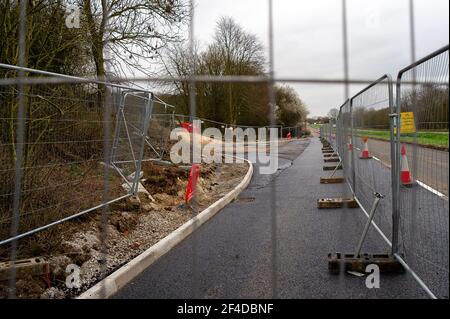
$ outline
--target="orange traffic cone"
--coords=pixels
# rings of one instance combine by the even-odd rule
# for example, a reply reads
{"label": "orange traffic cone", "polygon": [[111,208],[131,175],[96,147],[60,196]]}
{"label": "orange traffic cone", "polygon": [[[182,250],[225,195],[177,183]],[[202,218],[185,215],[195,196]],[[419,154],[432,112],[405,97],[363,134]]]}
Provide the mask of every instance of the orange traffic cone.
{"label": "orange traffic cone", "polygon": [[404,145],[402,145],[401,152],[401,171],[400,176],[401,184],[404,186],[409,187],[413,185],[413,182],[411,174],[409,167],[406,153],[406,149]]}
{"label": "orange traffic cone", "polygon": [[368,139],[369,138],[365,137],[362,139],[364,144],[364,148],[361,154],[360,158],[363,159],[370,159],[372,158],[369,153],[368,140]]}
{"label": "orange traffic cone", "polygon": [[348,138],[348,150],[351,151],[353,150],[352,139],[351,135],[349,135]]}

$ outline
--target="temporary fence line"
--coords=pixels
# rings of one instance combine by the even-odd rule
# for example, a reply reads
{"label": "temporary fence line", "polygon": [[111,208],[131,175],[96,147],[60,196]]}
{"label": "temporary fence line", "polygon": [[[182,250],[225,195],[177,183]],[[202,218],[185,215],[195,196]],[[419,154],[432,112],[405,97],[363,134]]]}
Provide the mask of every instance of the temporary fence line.
{"label": "temporary fence line", "polygon": [[[418,221],[417,218],[425,218],[418,215],[411,225],[416,228],[421,236],[433,236],[431,241],[427,240],[417,243],[427,246],[436,241],[438,250],[412,246],[406,250],[406,259],[400,252],[399,241],[405,244],[410,232],[414,235],[402,219],[410,219],[400,204],[403,197],[409,194],[407,190],[400,187],[400,160],[401,138],[400,140],[402,106],[406,103],[402,99],[409,96],[403,95],[402,86],[416,90],[420,89],[424,91],[412,91],[417,96],[426,96],[428,89],[439,83],[436,87],[437,93],[430,95],[430,100],[446,90],[447,94],[442,93],[442,102],[436,102],[432,100],[425,104],[429,107],[445,107],[448,117],[448,45],[400,71],[398,76],[396,104],[393,103],[393,83],[390,76],[386,75],[372,83],[350,99],[350,123],[344,123],[345,104],[340,107],[337,121],[320,126],[321,137],[327,140],[343,162],[345,178],[356,201],[367,218],[371,217],[367,210],[370,203],[366,200],[370,198],[369,192],[375,192],[386,183],[386,178],[390,176],[390,187],[384,187],[384,192],[390,196],[382,203],[387,207],[381,208],[379,221],[374,220],[370,223],[392,250],[392,254],[404,267],[424,290],[431,299],[436,297],[421,276],[429,277],[431,271],[425,268],[429,265],[441,270],[448,281],[448,254],[440,250],[441,245],[443,250],[446,243],[441,241],[439,236],[448,238],[448,196],[440,190],[420,180],[417,171],[417,166],[413,165],[413,175],[418,188],[413,187],[411,191],[416,192],[422,189],[436,198],[428,198],[435,203],[429,207],[431,216],[425,220]],[[362,152],[363,148],[356,145],[364,134],[357,131],[367,129],[383,130],[383,126],[388,129],[390,141],[384,141],[391,144],[389,160],[377,154],[378,149],[369,149],[370,156],[367,160],[357,158],[356,152]],[[415,103],[410,111],[415,112],[416,133],[425,124],[427,130],[432,129],[434,125],[441,130],[447,124],[447,131],[441,134],[448,134],[448,124],[437,117],[431,119],[429,111],[425,113],[414,109]],[[411,146],[413,150],[413,164],[417,162],[417,148],[420,146],[416,143]],[[402,81],[402,75],[407,72],[412,72],[413,77]],[[425,266],[424,271],[420,275],[414,267]],[[448,165],[448,154],[445,165],[435,166],[434,171]],[[423,260],[422,264],[409,260],[413,256],[418,260]],[[424,149],[424,152],[438,152],[440,151]],[[351,142],[351,159],[347,156],[349,152]],[[389,108],[386,107],[385,101],[389,101]],[[386,231],[391,232],[391,236],[386,235]],[[347,142],[347,135],[352,137]],[[378,168],[373,163],[380,163]],[[439,176],[439,172],[431,177]],[[421,68],[416,73],[415,68]],[[438,204],[438,199],[444,202]],[[364,147],[368,146],[367,139]],[[444,217],[433,218],[440,215]],[[414,266],[409,265],[412,261]]]}

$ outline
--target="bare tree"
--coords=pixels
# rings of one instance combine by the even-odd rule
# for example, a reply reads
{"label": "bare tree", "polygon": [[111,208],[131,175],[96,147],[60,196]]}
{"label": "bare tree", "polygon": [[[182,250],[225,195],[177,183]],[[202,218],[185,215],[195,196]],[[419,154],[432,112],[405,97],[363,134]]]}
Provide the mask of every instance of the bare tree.
{"label": "bare tree", "polygon": [[337,119],[339,114],[339,110],[335,108],[333,108],[328,112],[327,116],[331,119],[335,120]]}
{"label": "bare tree", "polygon": [[[165,64],[167,72],[172,76],[186,76],[192,74],[203,74],[219,76],[228,75],[264,75],[264,66],[265,62],[262,45],[255,36],[247,32],[231,18],[221,18],[217,24],[213,42],[201,53],[197,44],[192,55],[187,45],[172,45],[167,52]],[[268,109],[267,90],[264,85],[229,83],[225,84],[219,83],[196,83],[197,114],[205,117],[238,125],[240,121],[247,123],[256,119],[255,125],[267,120]],[[176,93],[182,96],[183,111],[188,110],[189,96],[188,83],[172,83]]]}
{"label": "bare tree", "polygon": [[[198,44],[195,45],[193,52],[192,53],[189,45],[181,43],[175,43],[169,47],[163,61],[166,71],[169,76],[178,77],[178,76],[182,77],[191,75],[192,74],[201,73],[204,71],[199,69],[202,63],[198,51]],[[179,94],[181,98],[178,104],[181,109],[180,111],[185,114],[189,114],[189,83],[185,81],[180,82],[175,80],[171,85],[170,94],[176,95]],[[160,83],[163,85],[166,83]]]}
{"label": "bare tree", "polygon": [[[214,41],[209,47],[205,56],[216,68],[213,74],[218,75],[263,75],[265,61],[263,49],[262,45],[256,36],[247,32],[230,17],[221,17],[217,24]],[[238,123],[239,114],[250,106],[246,102],[246,97],[248,97],[248,88],[241,84],[228,83],[226,90],[228,94],[227,99],[228,113],[228,122],[234,124]]]}
{"label": "bare tree", "polygon": [[[187,0],[79,0],[79,4],[83,9],[83,20],[87,25],[91,46],[93,59],[95,64],[97,77],[106,76],[105,63],[109,63],[116,72],[125,72],[124,67],[133,73],[137,70],[145,74],[149,74],[150,66],[149,61],[155,61],[160,55],[161,51],[168,43],[181,41],[185,19],[189,14],[189,4]],[[111,52],[110,61],[105,56],[105,48]]]}

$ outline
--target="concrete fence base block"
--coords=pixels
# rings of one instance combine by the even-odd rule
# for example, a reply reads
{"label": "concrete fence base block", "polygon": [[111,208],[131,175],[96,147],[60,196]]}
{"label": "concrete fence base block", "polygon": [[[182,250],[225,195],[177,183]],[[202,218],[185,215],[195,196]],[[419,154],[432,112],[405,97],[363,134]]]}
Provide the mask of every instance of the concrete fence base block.
{"label": "concrete fence base block", "polygon": [[325,171],[329,171],[340,170],[344,169],[342,167],[342,165],[338,166],[324,166],[323,169]]}
{"label": "concrete fence base block", "polygon": [[333,163],[340,162],[340,159],[338,158],[328,158],[324,159],[324,162],[327,163]]}
{"label": "concrete fence base block", "polygon": [[365,253],[355,257],[352,253],[347,254],[339,253],[330,253],[328,256],[328,268],[331,273],[335,274],[339,274],[343,272],[352,272],[365,273],[367,265],[377,265],[382,273],[404,273],[405,270],[398,260],[391,254],[373,254]]}
{"label": "concrete fence base block", "polygon": [[27,276],[39,276],[44,275],[49,273],[49,263],[45,258],[41,257],[36,257],[34,258],[24,259],[12,261],[4,262],[0,262],[0,282],[4,281],[8,281],[11,273],[11,269],[15,266],[16,276],[17,279],[23,278]]}
{"label": "concrete fence base block", "polygon": [[323,198],[317,200],[317,208],[322,209],[337,209],[346,207],[347,208],[358,208],[359,206],[355,199],[353,198]]}
{"label": "concrete fence base block", "polygon": [[334,177],[328,178],[330,177],[323,177],[321,178],[320,179],[320,183],[323,184],[340,184],[344,183],[345,179],[342,177]]}

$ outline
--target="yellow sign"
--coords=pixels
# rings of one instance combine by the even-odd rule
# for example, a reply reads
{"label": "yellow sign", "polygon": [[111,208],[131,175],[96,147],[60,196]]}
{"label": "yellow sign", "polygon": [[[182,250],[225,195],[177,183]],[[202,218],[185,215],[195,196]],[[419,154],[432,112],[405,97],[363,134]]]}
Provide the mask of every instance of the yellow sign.
{"label": "yellow sign", "polygon": [[414,113],[412,112],[403,112],[401,113],[400,124],[400,133],[402,134],[415,133],[416,131],[415,123],[414,118]]}

